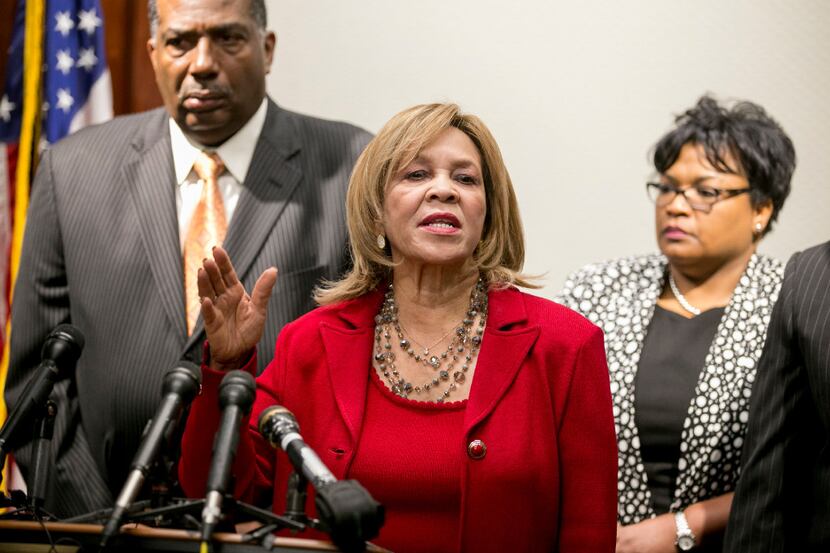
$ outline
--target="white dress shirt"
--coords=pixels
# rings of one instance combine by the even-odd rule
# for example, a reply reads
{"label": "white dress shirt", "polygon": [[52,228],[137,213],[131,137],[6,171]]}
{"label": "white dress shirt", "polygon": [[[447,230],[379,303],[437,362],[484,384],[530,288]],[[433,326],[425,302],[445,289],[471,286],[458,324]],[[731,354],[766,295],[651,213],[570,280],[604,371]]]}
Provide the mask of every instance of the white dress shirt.
{"label": "white dress shirt", "polygon": [[244,126],[220,146],[211,148],[200,145],[186,136],[173,119],[169,118],[169,125],[174,166],[177,184],[176,189],[176,205],[179,228],[180,246],[183,252],[184,244],[191,219],[200,197],[203,184],[193,169],[193,164],[201,151],[215,151],[223,161],[226,171],[218,178],[218,186],[222,196],[226,219],[229,226],[242,190],[242,184],[247,174],[259,136],[264,126],[267,110],[267,98],[263,98],[261,105]]}

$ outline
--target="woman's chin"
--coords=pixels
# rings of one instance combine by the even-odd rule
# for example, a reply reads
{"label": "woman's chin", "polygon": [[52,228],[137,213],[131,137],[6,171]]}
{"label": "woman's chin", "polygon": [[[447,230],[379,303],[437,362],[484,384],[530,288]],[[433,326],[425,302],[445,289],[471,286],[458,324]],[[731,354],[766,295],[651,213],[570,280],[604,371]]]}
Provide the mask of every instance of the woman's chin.
{"label": "woman's chin", "polygon": [[675,244],[665,245],[661,244],[660,247],[661,252],[672,264],[679,265],[692,265],[698,261],[701,257],[701,253],[698,249],[689,247],[690,246]]}
{"label": "woman's chin", "polygon": [[421,265],[449,268],[457,268],[460,270],[465,266],[473,264],[473,259],[471,253],[462,252],[430,251],[408,256],[404,260],[404,264]]}

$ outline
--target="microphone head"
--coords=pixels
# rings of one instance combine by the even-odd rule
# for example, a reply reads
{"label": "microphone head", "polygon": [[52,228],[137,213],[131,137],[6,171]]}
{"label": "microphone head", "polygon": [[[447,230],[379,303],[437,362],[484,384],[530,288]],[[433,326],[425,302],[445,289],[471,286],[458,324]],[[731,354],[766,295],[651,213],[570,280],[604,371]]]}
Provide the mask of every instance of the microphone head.
{"label": "microphone head", "polygon": [[254,378],[248,373],[242,370],[233,370],[226,374],[219,386],[219,404],[222,409],[230,405],[235,405],[245,412],[249,412],[254,400],[256,387]]}
{"label": "microphone head", "polygon": [[282,436],[289,432],[299,432],[299,426],[292,412],[283,406],[279,405],[273,405],[263,410],[258,419],[257,427],[260,434],[269,442],[278,448]]}
{"label": "microphone head", "polygon": [[48,360],[54,362],[62,376],[67,376],[69,372],[73,371],[76,363],[81,354],[85,344],[85,339],[83,333],[76,327],[70,324],[61,324],[54,329],[48,336],[45,341],[42,348],[41,356],[44,361]]}
{"label": "microphone head", "polygon": [[174,392],[180,396],[185,404],[189,404],[195,397],[199,391],[201,384],[201,370],[199,366],[189,361],[181,360],[166,373],[163,380],[162,389],[162,397]]}

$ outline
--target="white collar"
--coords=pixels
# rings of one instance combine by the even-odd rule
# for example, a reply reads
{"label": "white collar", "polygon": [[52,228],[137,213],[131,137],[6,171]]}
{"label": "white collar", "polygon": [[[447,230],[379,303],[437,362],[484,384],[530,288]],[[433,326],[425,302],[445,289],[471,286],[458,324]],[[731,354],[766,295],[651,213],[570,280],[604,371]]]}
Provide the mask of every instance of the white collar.
{"label": "white collar", "polygon": [[173,119],[169,117],[169,125],[176,180],[177,184],[182,184],[187,178],[191,171],[194,162],[201,151],[206,150],[216,151],[224,163],[227,170],[239,184],[243,182],[250,166],[256,145],[264,125],[267,112],[267,96],[252,117],[233,135],[218,147],[214,148],[205,147],[187,137]]}

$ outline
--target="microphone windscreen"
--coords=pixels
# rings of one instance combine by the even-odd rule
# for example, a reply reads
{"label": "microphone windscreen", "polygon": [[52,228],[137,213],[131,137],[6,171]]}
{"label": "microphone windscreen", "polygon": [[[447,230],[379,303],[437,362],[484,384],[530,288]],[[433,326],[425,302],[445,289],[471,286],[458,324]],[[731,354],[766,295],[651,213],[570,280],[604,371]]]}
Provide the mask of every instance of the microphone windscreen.
{"label": "microphone windscreen", "polygon": [[288,410],[279,405],[272,405],[262,411],[258,419],[257,427],[260,434],[264,436],[269,432],[269,428],[271,425],[273,417],[282,412],[290,414]]}
{"label": "microphone windscreen", "polygon": [[234,370],[226,374],[219,386],[219,401],[220,407],[224,409],[227,405],[235,405],[247,412],[253,404],[256,388],[255,380],[250,374],[242,370]]}
{"label": "microphone windscreen", "polygon": [[76,327],[70,324],[60,324],[52,331],[51,335],[56,337],[59,336],[63,339],[74,343],[79,350],[83,350],[85,346],[85,337],[82,331]]}
{"label": "microphone windscreen", "polygon": [[41,357],[44,361],[48,360],[54,362],[63,377],[69,376],[69,373],[73,372],[77,361],[85,345],[85,338],[82,332],[76,327],[70,324],[61,324],[51,331],[43,345],[41,352]]}
{"label": "microphone windscreen", "polygon": [[162,387],[162,396],[172,393],[176,393],[180,394],[186,403],[191,402],[199,391],[202,375],[200,367],[194,363],[186,360],[181,360],[165,374]]}
{"label": "microphone windscreen", "polygon": [[257,427],[261,436],[274,447],[278,448],[282,448],[281,441],[283,437],[291,433],[299,433],[299,426],[292,412],[282,405],[273,405],[263,410],[258,419]]}

